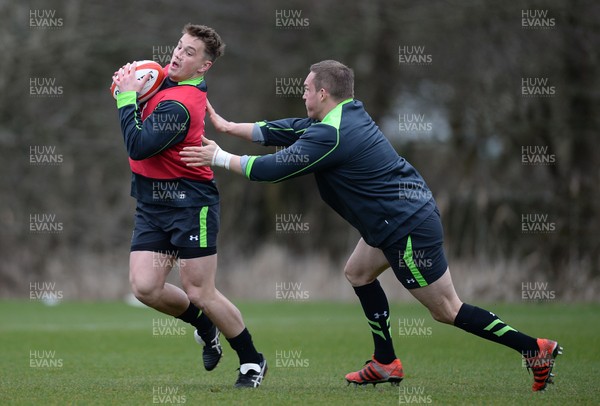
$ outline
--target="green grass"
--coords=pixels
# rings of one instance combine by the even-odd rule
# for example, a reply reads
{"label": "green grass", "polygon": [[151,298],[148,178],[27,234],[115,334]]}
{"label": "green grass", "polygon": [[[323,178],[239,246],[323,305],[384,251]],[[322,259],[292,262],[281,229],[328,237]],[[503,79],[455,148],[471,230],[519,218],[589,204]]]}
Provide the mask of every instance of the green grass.
{"label": "green grass", "polygon": [[[399,388],[386,385],[362,387],[347,386],[343,378],[346,372],[358,369],[370,356],[372,349],[371,337],[360,307],[356,304],[300,302],[238,303],[259,350],[266,355],[270,366],[266,381],[258,390],[236,390],[232,386],[237,374],[237,357],[225,341],[225,356],[216,370],[209,373],[202,368],[200,347],[194,344],[191,327],[171,329],[172,335],[153,335],[153,322],[170,319],[150,309],[132,307],[119,303],[65,303],[49,307],[37,302],[0,302],[0,404],[55,404],[140,405],[158,403],[161,399],[188,404],[265,405],[394,405],[419,400],[435,404],[537,404],[600,404],[597,381],[600,374],[600,305],[567,305],[556,303],[482,306],[497,313],[509,324],[530,334],[558,339],[565,349],[555,368],[558,383],[542,394],[530,392],[532,378],[522,366],[519,355],[510,349],[487,342],[450,326],[435,323],[424,309],[414,304],[392,304],[392,331],[397,352],[405,367],[405,378]],[[399,320],[424,322],[425,334],[399,337]],[[283,366],[282,350],[287,355],[294,351],[296,367]],[[40,362],[54,366],[31,367],[33,353],[45,356]]]}

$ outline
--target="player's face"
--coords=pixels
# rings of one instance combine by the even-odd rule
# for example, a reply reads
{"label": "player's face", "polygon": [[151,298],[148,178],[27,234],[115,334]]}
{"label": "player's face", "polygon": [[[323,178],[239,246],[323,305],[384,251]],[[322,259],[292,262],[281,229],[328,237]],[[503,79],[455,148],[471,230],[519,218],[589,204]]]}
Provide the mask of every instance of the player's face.
{"label": "player's face", "polygon": [[321,97],[321,90],[316,90],[314,83],[314,78],[315,74],[311,71],[304,82],[304,88],[303,99],[304,99],[308,117],[314,119],[321,119],[320,115]]}
{"label": "player's face", "polygon": [[168,74],[171,79],[177,82],[203,76],[206,71],[210,68],[212,62],[206,58],[205,52],[205,45],[202,40],[188,34],[184,34],[179,41],[173,52]]}

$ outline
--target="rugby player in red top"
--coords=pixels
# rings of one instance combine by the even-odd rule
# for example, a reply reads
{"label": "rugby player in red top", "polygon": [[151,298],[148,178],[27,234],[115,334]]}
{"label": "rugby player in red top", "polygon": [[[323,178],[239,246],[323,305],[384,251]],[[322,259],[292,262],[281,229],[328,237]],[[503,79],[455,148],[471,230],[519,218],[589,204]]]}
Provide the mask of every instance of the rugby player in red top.
{"label": "rugby player in red top", "polygon": [[361,370],[349,373],[345,377],[349,383],[361,384],[389,382],[396,384],[403,379],[403,367],[395,353],[391,337],[389,304],[377,277],[390,267],[404,287],[429,310],[434,319],[518,351],[534,374],[533,391],[543,390],[552,380],[551,373],[555,358],[562,350],[556,341],[528,336],[511,327],[493,313],[461,301],[455,291],[443,248],[443,231],[438,208],[426,183],[414,167],[398,154],[365,110],[363,104],[354,98],[354,79],[352,69],[336,61],[328,60],[313,64],[304,83],[305,91],[303,96],[308,117],[246,123],[228,122],[207,105],[211,120],[218,131],[263,144],[287,147],[273,154],[258,156],[237,156],[222,150],[213,141],[205,140],[206,146],[185,148],[181,155],[189,165],[208,165],[224,167],[255,181],[277,182],[307,174],[314,174],[322,199],[360,232],[361,237],[344,270],[362,306],[372,333],[375,348],[373,356]]}
{"label": "rugby player in red top", "polygon": [[[141,80],[135,79],[135,64],[128,64],[115,73],[113,81],[121,90],[117,97],[117,104],[122,131],[132,173],[131,194],[137,201],[130,257],[130,282],[134,294],[143,303],[161,312],[178,318],[194,326],[196,341],[204,345],[203,356],[204,366],[208,370],[215,368],[222,355],[219,334],[223,334],[237,353],[240,361],[240,370],[235,387],[256,387],[260,385],[267,369],[266,359],[254,347],[251,336],[244,324],[240,311],[214,287],[217,267],[217,235],[219,227],[219,195],[209,166],[188,167],[179,160],[179,152],[186,146],[201,145],[207,99],[207,88],[204,76],[224,50],[224,44],[218,34],[210,27],[188,24],[184,28],[169,64],[164,68],[167,76],[159,91],[142,106],[137,101],[137,94],[149,78],[149,74]],[[167,275],[178,261],[183,290],[166,282]]]}

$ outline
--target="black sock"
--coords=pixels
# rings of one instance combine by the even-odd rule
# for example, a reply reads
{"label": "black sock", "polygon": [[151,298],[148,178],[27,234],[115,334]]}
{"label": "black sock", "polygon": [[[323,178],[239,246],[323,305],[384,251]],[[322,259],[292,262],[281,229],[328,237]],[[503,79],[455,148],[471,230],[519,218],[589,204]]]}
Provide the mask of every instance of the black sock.
{"label": "black sock", "polygon": [[396,358],[391,337],[391,331],[389,309],[387,298],[377,278],[373,283],[358,287],[354,287],[354,290],[359,299],[369,324],[372,334],[374,342],[374,358],[379,362],[383,364],[389,364]]}
{"label": "black sock", "polygon": [[207,334],[211,332],[213,325],[212,321],[191,302],[186,310],[182,315],[175,317],[185,322],[190,324],[195,327],[199,334],[202,339],[206,342],[210,342],[214,337],[207,337]]}
{"label": "black sock", "polygon": [[524,356],[529,357],[537,354],[539,348],[537,344],[537,340],[518,331],[503,322],[499,317],[492,313],[478,307],[463,303],[454,321],[455,326],[485,339],[499,343],[509,347],[519,352]]}
{"label": "black sock", "polygon": [[255,348],[249,331],[245,328],[238,336],[231,338],[227,338],[227,340],[231,346],[237,353],[239,358],[240,364],[250,363],[254,363],[259,364],[262,360],[262,358]]}

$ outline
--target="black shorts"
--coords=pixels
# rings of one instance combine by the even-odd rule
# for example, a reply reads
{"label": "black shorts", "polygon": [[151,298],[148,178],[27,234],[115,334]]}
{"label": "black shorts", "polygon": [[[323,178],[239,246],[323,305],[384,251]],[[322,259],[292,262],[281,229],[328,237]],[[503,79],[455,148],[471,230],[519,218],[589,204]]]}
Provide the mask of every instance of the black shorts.
{"label": "black shorts", "polygon": [[217,236],[219,229],[219,204],[200,207],[174,207],[148,204],[138,201],[135,214],[134,229],[131,244],[131,251],[150,251],[164,253],[185,259],[214,255],[217,251]]}
{"label": "black shorts", "polygon": [[426,219],[408,235],[382,250],[393,270],[398,280],[408,289],[412,289],[427,286],[442,276],[449,267],[443,249],[443,230],[438,209],[436,208],[427,219]]}

